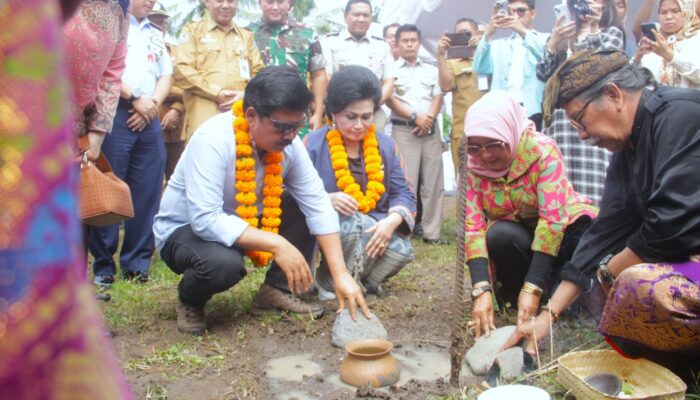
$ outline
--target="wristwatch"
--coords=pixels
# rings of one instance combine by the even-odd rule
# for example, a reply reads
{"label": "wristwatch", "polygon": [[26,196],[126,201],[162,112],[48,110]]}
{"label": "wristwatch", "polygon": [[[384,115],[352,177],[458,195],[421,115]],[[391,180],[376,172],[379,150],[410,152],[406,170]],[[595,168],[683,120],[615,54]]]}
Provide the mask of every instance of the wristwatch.
{"label": "wristwatch", "polygon": [[486,292],[490,292],[493,290],[492,289],[491,285],[484,285],[477,287],[473,288],[471,294],[472,300],[476,300],[480,295]]}
{"label": "wristwatch", "polygon": [[416,122],[417,118],[417,112],[412,112],[409,116],[409,120],[414,123]]}
{"label": "wristwatch", "polygon": [[611,288],[614,282],[615,278],[612,274],[607,267],[607,265],[614,255],[613,254],[609,254],[603,258],[599,263],[598,268],[596,275],[599,282],[603,287],[607,288]]}

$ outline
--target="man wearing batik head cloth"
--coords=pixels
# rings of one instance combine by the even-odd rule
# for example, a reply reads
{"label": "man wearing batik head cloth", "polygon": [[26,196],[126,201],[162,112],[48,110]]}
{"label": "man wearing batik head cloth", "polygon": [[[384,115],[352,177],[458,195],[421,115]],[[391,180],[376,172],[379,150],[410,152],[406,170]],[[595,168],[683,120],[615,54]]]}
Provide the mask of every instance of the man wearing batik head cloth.
{"label": "man wearing batik head cloth", "polygon": [[[681,372],[687,373],[687,365],[700,356],[700,277],[700,176],[696,173],[700,159],[700,91],[660,86],[653,90],[647,89],[647,78],[639,67],[629,64],[626,55],[621,50],[599,50],[575,54],[563,64],[547,84],[544,112],[549,113],[555,108],[563,108],[582,139],[595,146],[606,148],[614,153],[607,175],[599,215],[581,240],[570,262],[565,265],[561,274],[563,280],[552,297],[548,308],[532,322],[523,323],[509,342],[512,346],[523,337],[545,338],[550,328],[550,316],[555,320],[582,292],[589,296],[600,288],[609,293],[602,314],[599,330],[616,349],[629,355],[651,358],[673,367],[686,366]],[[527,349],[534,349],[534,342],[530,340]]]}

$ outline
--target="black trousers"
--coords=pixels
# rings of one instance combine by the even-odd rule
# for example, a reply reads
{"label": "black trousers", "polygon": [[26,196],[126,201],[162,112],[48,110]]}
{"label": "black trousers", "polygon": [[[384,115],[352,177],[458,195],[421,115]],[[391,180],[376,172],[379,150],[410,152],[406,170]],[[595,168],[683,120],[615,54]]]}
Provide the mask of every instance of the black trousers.
{"label": "black trousers", "polygon": [[[518,223],[509,221],[498,221],[493,224],[486,234],[486,241],[490,260],[494,263],[496,272],[496,280],[502,284],[498,292],[498,297],[505,302],[509,302],[515,307],[521,289],[529,269],[533,254],[531,248],[534,237],[535,224]],[[564,236],[554,267],[550,274],[550,285],[558,280],[558,276],[564,263],[571,259],[581,237],[591,224],[591,219],[586,216],[582,216],[575,222],[567,227]]]}
{"label": "black trousers", "polygon": [[[243,257],[245,250],[234,245],[229,247],[217,242],[203,240],[195,234],[189,224],[176,229],[166,241],[160,252],[161,258],[172,271],[183,276],[178,287],[179,300],[188,305],[202,307],[215,294],[229,289],[245,277],[246,271]],[[303,214],[291,195],[284,193],[282,199],[282,222],[279,233],[300,251],[305,258],[310,263],[316,241],[310,234]],[[265,283],[282,290],[289,291],[288,283],[285,274],[274,261],[265,278]]]}

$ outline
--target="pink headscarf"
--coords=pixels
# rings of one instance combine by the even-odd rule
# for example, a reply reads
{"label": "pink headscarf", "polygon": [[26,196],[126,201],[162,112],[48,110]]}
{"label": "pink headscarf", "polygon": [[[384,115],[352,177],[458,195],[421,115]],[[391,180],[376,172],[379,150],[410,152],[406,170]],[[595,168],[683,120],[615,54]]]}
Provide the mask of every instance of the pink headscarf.
{"label": "pink headscarf", "polygon": [[[511,94],[505,91],[491,91],[469,107],[465,120],[464,134],[465,138],[474,137],[484,137],[502,141],[508,144],[511,152],[511,156],[515,156],[522,133],[528,129],[535,129],[535,125],[528,117],[525,108],[518,103]],[[509,169],[500,170],[496,171],[485,167],[469,156],[468,161],[468,168],[480,175],[491,178],[497,178],[506,175]]]}

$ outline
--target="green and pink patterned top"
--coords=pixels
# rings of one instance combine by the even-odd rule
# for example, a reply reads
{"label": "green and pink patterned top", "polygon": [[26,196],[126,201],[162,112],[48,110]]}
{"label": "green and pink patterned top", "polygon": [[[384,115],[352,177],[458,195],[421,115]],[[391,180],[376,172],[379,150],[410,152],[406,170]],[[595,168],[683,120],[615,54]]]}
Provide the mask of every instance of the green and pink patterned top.
{"label": "green and pink patterned top", "polygon": [[488,258],[488,252],[486,246],[486,232],[495,221],[502,220],[517,222],[530,220],[536,223],[532,250],[557,257],[566,227],[573,223],[580,217],[585,215],[595,218],[599,209],[591,201],[575,191],[567,178],[564,161],[554,141],[543,134],[528,130],[522,136],[515,157],[512,162],[507,176],[495,179],[484,177],[470,170],[467,177],[467,199],[465,229],[466,233],[465,248],[467,259]]}

